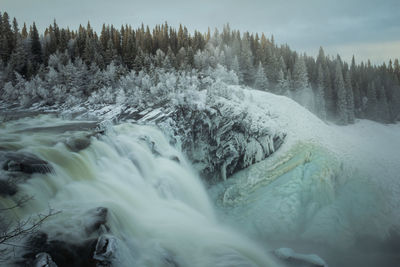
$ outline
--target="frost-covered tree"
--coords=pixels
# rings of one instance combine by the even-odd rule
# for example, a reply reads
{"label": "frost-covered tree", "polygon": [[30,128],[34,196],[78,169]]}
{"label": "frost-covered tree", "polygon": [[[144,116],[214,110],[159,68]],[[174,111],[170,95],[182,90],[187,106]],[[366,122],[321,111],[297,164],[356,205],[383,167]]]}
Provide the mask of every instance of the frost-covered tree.
{"label": "frost-covered tree", "polygon": [[366,111],[366,115],[371,118],[374,119],[376,119],[377,115],[377,94],[376,90],[375,83],[373,80],[372,82],[368,84],[367,91],[366,101],[364,101],[364,106]]}
{"label": "frost-covered tree", "polygon": [[268,88],[268,80],[266,76],[265,71],[261,63],[262,62],[259,62],[256,74],[255,75],[254,84],[254,88],[260,90],[266,91]]}
{"label": "frost-covered tree", "polygon": [[322,119],[326,119],[326,110],[325,103],[324,84],[324,73],[321,64],[318,65],[317,78],[316,92],[315,103],[315,109],[318,116]]}
{"label": "frost-covered tree", "polygon": [[278,79],[275,92],[282,95],[288,95],[288,93],[290,86],[288,80],[285,78],[284,71],[281,69],[278,74]]}
{"label": "frost-covered tree", "polygon": [[254,78],[254,74],[253,57],[250,46],[250,42],[249,42],[248,38],[244,37],[242,39],[240,54],[239,59],[240,69],[243,76],[243,82],[248,85],[252,85]]}
{"label": "frost-covered tree", "polygon": [[377,105],[377,118],[381,121],[385,122],[389,122],[390,120],[390,114],[386,91],[384,87],[383,86],[380,88],[379,95],[379,99]]}
{"label": "frost-covered tree", "polygon": [[295,91],[303,89],[308,87],[309,83],[308,82],[308,77],[307,70],[303,56],[297,56],[295,62],[293,69],[292,76],[292,89]]}
{"label": "frost-covered tree", "polygon": [[[181,94],[184,90],[182,86],[189,80],[184,72],[194,72],[199,82],[198,89],[206,89],[218,79],[225,84],[243,84],[265,89],[262,67],[268,80],[269,88],[280,94],[285,94],[313,110],[323,118],[324,102],[328,119],[339,120],[339,106],[343,92],[338,90],[336,68],[337,60],[327,57],[321,47],[316,59],[298,54],[286,45],[277,46],[271,36],[270,40],[263,34],[242,33],[225,26],[222,32],[217,30],[203,34],[197,31],[192,34],[182,25],[176,30],[167,24],[157,25],[152,29],[144,25],[136,29],[126,25],[118,29],[111,25],[104,25],[99,35],[91,28],[90,23],[75,30],[59,27],[55,21],[40,34],[34,24],[30,26],[25,24],[21,31],[15,18],[11,24],[7,13],[0,14],[0,89],[2,101],[15,101],[11,99],[5,99],[5,85],[10,93],[11,87],[18,88],[16,97],[28,105],[33,101],[41,101],[45,98],[60,103],[65,99],[71,103],[80,98],[84,100],[96,94],[96,103],[101,103],[103,94],[106,101],[110,103],[116,101],[115,95],[121,95],[121,89],[118,84],[119,79],[134,70],[135,74],[133,88],[122,88],[127,101],[143,106],[150,102],[151,96],[157,102],[160,97],[173,98],[173,94]],[[354,116],[383,121],[394,121],[400,119],[400,68],[398,59],[391,60],[387,65],[373,66],[370,62],[357,64],[353,57],[349,71],[346,63],[340,60],[346,96],[347,121],[352,122]],[[181,89],[171,90],[171,79],[165,73],[175,73],[177,80],[175,86]],[[113,63],[115,68],[115,78],[111,76],[108,68]],[[371,92],[372,81],[375,89],[375,102]],[[54,56],[61,51],[62,57],[56,57],[59,62],[54,62]],[[351,87],[349,84],[347,72],[350,72]],[[165,74],[161,72],[158,68],[164,68]],[[156,91],[159,98],[152,96]],[[16,82],[21,78],[25,82]],[[17,80],[15,72],[20,76]],[[137,98],[146,99],[141,102]],[[56,85],[53,78],[57,77]]]}
{"label": "frost-covered tree", "polygon": [[335,80],[335,84],[334,84],[336,92],[337,92],[337,106],[338,122],[341,124],[347,124],[348,120],[347,118],[348,112],[348,105],[346,100],[347,96],[345,85],[343,77],[342,68],[340,60],[337,60],[336,63]]}
{"label": "frost-covered tree", "polygon": [[238,58],[236,55],[233,60],[231,69],[235,72],[239,80],[239,83],[243,83],[243,75],[240,69]]}
{"label": "frost-covered tree", "polygon": [[346,71],[345,78],[345,85],[346,93],[347,113],[347,122],[350,123],[354,123],[355,115],[354,101],[354,97],[351,80],[350,71]]}

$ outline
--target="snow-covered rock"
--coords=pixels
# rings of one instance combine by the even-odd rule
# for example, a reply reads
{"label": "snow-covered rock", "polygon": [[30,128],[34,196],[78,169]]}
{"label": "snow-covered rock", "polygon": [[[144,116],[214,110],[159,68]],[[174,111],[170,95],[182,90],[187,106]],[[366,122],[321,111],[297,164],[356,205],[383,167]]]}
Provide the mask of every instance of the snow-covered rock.
{"label": "snow-covered rock", "polygon": [[[187,100],[175,105],[155,106],[140,110],[128,105],[108,106],[100,106],[79,114],[78,119],[89,119],[106,120],[115,122],[130,121],[134,123],[156,125],[169,137],[171,141],[183,151],[203,177],[210,181],[224,180],[235,172],[262,160],[274,153],[284,141],[286,134],[278,124],[267,108],[257,106],[253,100],[243,98],[243,88],[236,86],[230,86],[225,89],[224,95],[214,95],[211,101],[206,91],[197,92],[196,99]],[[62,112],[63,116],[76,112],[72,110]]]}
{"label": "snow-covered rock", "polygon": [[33,267],[57,267],[57,266],[54,262],[51,257],[48,253],[39,253],[35,256],[35,260],[33,264]]}
{"label": "snow-covered rock", "polygon": [[328,267],[328,266],[323,259],[321,259],[318,255],[312,254],[303,254],[294,252],[293,249],[289,248],[281,248],[274,250],[274,254],[280,259],[291,266],[315,267]]}
{"label": "snow-covered rock", "polygon": [[257,109],[257,107],[249,107],[246,103],[220,98],[201,109],[198,105],[184,105],[178,107],[168,116],[169,120],[166,120],[159,124],[162,129],[172,129],[173,135],[195,167],[204,177],[210,178],[215,180],[224,179],[236,172],[264,159],[273,153],[279,148],[283,141],[285,136],[284,132],[277,128],[275,123],[271,118],[267,110]]}
{"label": "snow-covered rock", "polygon": [[117,249],[116,242],[117,242],[115,237],[107,235],[103,235],[98,238],[93,256],[93,260],[94,259],[98,262],[97,266],[102,267],[111,266],[113,260],[115,256],[116,250]]}

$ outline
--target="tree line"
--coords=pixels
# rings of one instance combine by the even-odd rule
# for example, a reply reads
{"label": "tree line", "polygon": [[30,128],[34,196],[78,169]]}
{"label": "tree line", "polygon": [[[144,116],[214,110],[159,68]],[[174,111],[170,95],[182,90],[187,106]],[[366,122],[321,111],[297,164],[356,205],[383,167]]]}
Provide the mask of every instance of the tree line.
{"label": "tree line", "polygon": [[[142,24],[137,30],[126,24],[119,29],[104,23],[99,36],[93,29],[89,23],[74,30],[59,27],[55,21],[40,34],[34,22],[29,28],[24,23],[21,29],[15,17],[11,23],[8,13],[0,13],[0,98],[7,102],[22,97],[16,91],[24,91],[26,86],[41,87],[45,88],[34,88],[44,97],[56,93],[60,86],[68,87],[62,92],[85,98],[92,95],[105,94],[108,88],[115,89],[117,83],[104,82],[104,74],[113,75],[113,82],[124,76],[137,77],[145,77],[147,73],[155,86],[162,72],[176,72],[175,77],[182,77],[182,72],[190,75],[192,81],[194,71],[200,80],[222,66],[226,71],[218,71],[221,75],[234,73],[238,82],[256,89],[289,96],[310,109],[323,119],[329,119],[341,124],[353,123],[355,118],[366,118],[383,122],[394,122],[400,119],[400,68],[398,59],[379,65],[372,65],[370,61],[356,64],[354,57],[350,63],[343,61],[339,55],[334,58],[326,55],[321,47],[317,59],[291,50],[287,44],[277,46],[273,36],[267,38],[264,34],[242,33],[225,25],[221,32],[217,29],[203,33],[195,30],[193,34],[181,24],[177,30],[167,24],[157,25],[152,29]],[[60,82],[61,72],[70,73]],[[157,88],[157,93],[162,95],[163,88]],[[45,82],[46,86],[42,85],[39,80]]]}

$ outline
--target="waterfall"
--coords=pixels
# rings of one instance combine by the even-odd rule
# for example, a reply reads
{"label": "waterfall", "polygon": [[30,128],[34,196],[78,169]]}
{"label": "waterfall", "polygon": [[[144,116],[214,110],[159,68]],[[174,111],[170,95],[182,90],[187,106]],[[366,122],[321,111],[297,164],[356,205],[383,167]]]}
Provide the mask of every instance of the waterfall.
{"label": "waterfall", "polygon": [[[108,210],[106,226],[102,226],[103,235],[111,236],[114,243],[113,262],[116,266],[277,266],[265,249],[218,222],[204,186],[181,152],[172,147],[160,131],[154,127],[137,125],[128,123],[107,127],[105,133],[96,133],[93,122],[77,122],[64,120],[48,115],[43,115],[33,118],[26,118],[5,123],[0,126],[0,150],[8,152],[28,153],[50,163],[51,172],[31,174],[24,182],[18,184],[18,192],[11,196],[0,196],[0,207],[11,207],[23,194],[34,197],[22,207],[13,209],[11,215],[23,219],[45,211],[50,207],[60,213],[50,217],[43,223],[41,231],[46,232],[49,240],[62,240],[66,242],[81,243],[95,235],[86,231],[96,210]],[[74,147],[76,143],[85,145]]]}

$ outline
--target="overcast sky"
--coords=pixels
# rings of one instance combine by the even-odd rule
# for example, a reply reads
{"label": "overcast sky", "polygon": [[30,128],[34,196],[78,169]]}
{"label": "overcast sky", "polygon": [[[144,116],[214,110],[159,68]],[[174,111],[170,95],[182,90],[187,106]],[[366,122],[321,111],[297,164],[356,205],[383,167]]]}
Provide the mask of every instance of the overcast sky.
{"label": "overcast sky", "polygon": [[320,46],[323,46],[326,52],[333,55],[340,54],[348,61],[353,53],[358,61],[370,58],[373,63],[381,63],[391,58],[400,58],[400,0],[337,0],[333,1],[313,0],[249,0],[245,1],[229,0],[144,0],[140,1],[134,0],[0,0],[0,8],[2,12],[7,11],[11,17],[16,17],[20,24],[25,21],[29,24],[35,21],[39,29],[43,30],[55,18],[60,26],[75,29],[81,24],[86,25],[89,19],[95,30],[100,31],[102,23],[113,24],[119,28],[121,24],[130,24],[136,28],[142,23],[152,26],[166,22],[175,27],[181,23],[187,26],[190,31],[195,29],[205,32],[208,27],[221,29],[224,24],[229,22],[231,27],[242,31],[263,32],[269,36],[273,34],[278,44],[285,43],[299,52],[305,52],[310,55],[316,55]]}

